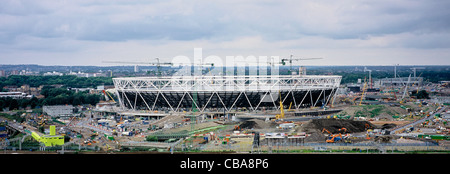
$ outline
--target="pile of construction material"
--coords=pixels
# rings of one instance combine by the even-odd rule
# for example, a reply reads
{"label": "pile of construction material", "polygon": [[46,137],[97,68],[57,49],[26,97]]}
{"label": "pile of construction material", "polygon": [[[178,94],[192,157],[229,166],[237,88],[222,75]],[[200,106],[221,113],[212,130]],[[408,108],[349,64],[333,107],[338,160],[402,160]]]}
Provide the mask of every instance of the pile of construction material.
{"label": "pile of construction material", "polygon": [[270,122],[265,122],[264,120],[256,119],[251,119],[246,121],[245,121],[240,124],[239,127],[242,129],[263,129],[272,128],[277,126]]}
{"label": "pile of construction material", "polygon": [[[304,124],[295,131],[300,132],[305,132],[310,135],[305,140],[305,142],[323,142],[327,137],[323,134],[328,132],[323,132],[324,129],[328,130],[331,134],[344,133],[354,133],[363,132],[369,129],[373,129],[377,127],[371,123],[367,121],[339,120],[341,119],[313,119]],[[342,128],[346,128],[345,132]]]}
{"label": "pile of construction material", "polygon": [[[319,130],[323,130],[324,128],[332,133],[351,133],[363,132],[368,129],[373,129],[377,127],[371,123],[367,121],[357,121],[349,120],[329,119],[315,119],[306,124],[312,124],[310,125],[305,125],[311,127],[312,127]],[[344,132],[342,131],[342,128],[345,128],[347,130]]]}

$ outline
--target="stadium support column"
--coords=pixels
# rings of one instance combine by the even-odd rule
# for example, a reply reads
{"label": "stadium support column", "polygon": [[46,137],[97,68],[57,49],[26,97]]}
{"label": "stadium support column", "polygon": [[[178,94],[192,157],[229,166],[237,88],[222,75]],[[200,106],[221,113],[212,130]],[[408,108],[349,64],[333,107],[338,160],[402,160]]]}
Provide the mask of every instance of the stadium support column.
{"label": "stadium support column", "polygon": [[120,90],[119,86],[120,80],[113,79],[114,85],[116,90],[115,91],[116,94],[119,101],[119,104],[122,110],[126,109],[125,108],[124,103],[123,105],[123,100],[119,92],[119,88]]}

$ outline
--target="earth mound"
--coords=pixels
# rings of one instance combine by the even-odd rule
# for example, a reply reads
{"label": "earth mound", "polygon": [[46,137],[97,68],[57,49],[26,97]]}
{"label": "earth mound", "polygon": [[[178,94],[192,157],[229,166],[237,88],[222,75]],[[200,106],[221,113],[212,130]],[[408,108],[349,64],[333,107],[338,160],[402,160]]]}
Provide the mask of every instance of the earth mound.
{"label": "earth mound", "polygon": [[242,122],[239,126],[240,128],[247,129],[264,129],[268,128],[273,127],[273,125],[262,120],[256,119],[253,119]]}
{"label": "earth mound", "polygon": [[367,121],[356,121],[350,120],[330,119],[314,119],[307,123],[308,124],[304,127],[307,128],[313,128],[317,129],[321,131],[325,128],[326,129],[332,133],[343,133],[343,131],[338,129],[345,128],[348,130],[344,133],[353,133],[362,132],[368,129],[373,129],[377,127],[371,123]]}

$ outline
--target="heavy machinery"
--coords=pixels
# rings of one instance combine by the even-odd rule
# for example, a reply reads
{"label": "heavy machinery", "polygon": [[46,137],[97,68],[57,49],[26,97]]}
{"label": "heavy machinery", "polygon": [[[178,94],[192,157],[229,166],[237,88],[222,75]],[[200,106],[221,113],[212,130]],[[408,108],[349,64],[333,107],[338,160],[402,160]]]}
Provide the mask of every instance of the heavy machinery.
{"label": "heavy machinery", "polygon": [[104,90],[101,91],[103,92],[105,96],[107,96],[114,102],[116,102],[112,96],[111,97],[110,93]]}
{"label": "heavy machinery", "polygon": [[342,139],[342,134],[340,133],[338,134],[336,134],[329,136],[327,140],[325,141],[328,143],[334,143],[338,141],[341,141]]}
{"label": "heavy machinery", "polygon": [[366,123],[365,124],[365,130],[372,129],[373,128],[370,124]]}
{"label": "heavy machinery", "polygon": [[281,92],[279,90],[280,100],[280,114],[276,114],[276,120],[279,120],[284,118],[285,116],[284,109],[283,108],[283,104],[281,96]]}
{"label": "heavy machinery", "polygon": [[331,135],[332,133],[328,130],[325,128],[323,128],[322,131],[323,134],[325,131],[329,134]]}
{"label": "heavy machinery", "polygon": [[340,132],[342,131],[342,133],[346,133],[347,132],[347,128],[343,127],[337,130]]}

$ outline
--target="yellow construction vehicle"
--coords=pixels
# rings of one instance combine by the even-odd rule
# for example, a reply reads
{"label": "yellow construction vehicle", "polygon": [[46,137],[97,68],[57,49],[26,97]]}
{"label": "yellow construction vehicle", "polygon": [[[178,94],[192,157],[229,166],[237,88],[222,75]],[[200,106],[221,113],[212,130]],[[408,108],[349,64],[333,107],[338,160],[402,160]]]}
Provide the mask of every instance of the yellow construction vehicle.
{"label": "yellow construction vehicle", "polygon": [[280,114],[276,114],[276,120],[283,119],[285,116],[284,112],[283,105],[281,97],[281,94],[279,90],[280,100],[280,109],[281,113]]}
{"label": "yellow construction vehicle", "polygon": [[372,138],[368,135],[370,134],[366,134],[366,138],[364,139],[370,140]]}

